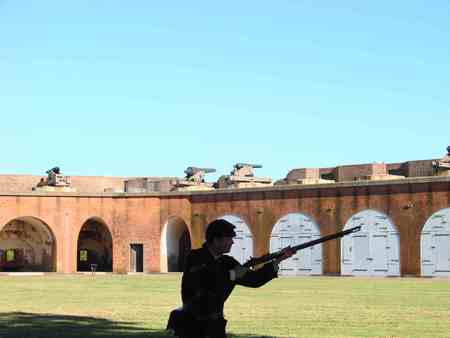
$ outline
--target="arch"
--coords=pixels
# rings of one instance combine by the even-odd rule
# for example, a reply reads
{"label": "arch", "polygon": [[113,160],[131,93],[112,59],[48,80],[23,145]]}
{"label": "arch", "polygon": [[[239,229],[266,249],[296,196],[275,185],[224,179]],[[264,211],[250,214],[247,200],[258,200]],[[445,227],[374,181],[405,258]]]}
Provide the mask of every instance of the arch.
{"label": "arch", "polygon": [[0,271],[41,272],[56,272],[56,239],[51,229],[45,222],[38,218],[31,216],[25,216],[16,218],[8,222],[0,231]]}
{"label": "arch", "polygon": [[184,270],[185,261],[188,254],[191,249],[191,238],[188,226],[182,218],[175,216],[169,218],[164,226],[161,234],[160,251],[160,272],[180,272]]}
{"label": "arch", "polygon": [[[320,230],[318,225],[313,219],[306,215],[301,213],[289,213],[278,220],[272,230],[270,241],[270,252],[277,251],[289,245],[293,246],[316,239],[320,237]],[[323,273],[322,259],[322,243],[303,250],[299,251],[292,257],[280,263],[279,275],[319,275]]]}
{"label": "arch", "polygon": [[100,217],[91,217],[84,222],[79,231],[77,242],[77,271],[90,271],[94,263],[97,271],[108,272],[112,272],[113,260],[113,248],[111,232],[105,222]]}
{"label": "arch", "polygon": [[399,232],[388,216],[381,212],[371,209],[367,209],[359,212],[352,216],[344,226],[344,231],[357,225],[362,227],[360,231],[344,237],[341,240],[341,275],[368,276],[400,276],[400,247]]}
{"label": "arch", "polygon": [[450,277],[450,208],[446,208],[438,211],[430,216],[424,225],[421,234],[421,276],[441,276]]}
{"label": "arch", "polygon": [[244,219],[237,215],[233,214],[227,214],[217,218],[219,219],[223,219],[231,223],[235,226],[236,237],[233,239],[234,243],[229,254],[242,264],[246,262],[253,254],[253,247],[254,249],[252,232],[247,224]]}

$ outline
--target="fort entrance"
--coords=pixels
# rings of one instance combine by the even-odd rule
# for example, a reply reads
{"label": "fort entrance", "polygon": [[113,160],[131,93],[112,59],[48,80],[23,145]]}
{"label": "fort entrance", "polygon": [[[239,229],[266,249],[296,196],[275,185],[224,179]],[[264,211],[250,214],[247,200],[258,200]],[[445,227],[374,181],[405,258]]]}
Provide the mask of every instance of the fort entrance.
{"label": "fort entrance", "polygon": [[12,220],[2,227],[0,233],[0,271],[23,272],[49,272],[56,271],[56,243],[54,235],[46,224],[42,220],[32,217],[21,217]]}
{"label": "fort entrance", "polygon": [[186,258],[191,248],[191,240],[188,228],[184,220],[178,217],[171,217],[164,226],[161,237],[161,243],[160,245],[161,251],[160,255],[161,259],[161,272],[181,272],[184,268]]}
{"label": "fort entrance", "polygon": [[91,271],[91,269],[95,269],[97,271],[108,272],[112,272],[112,265],[113,261],[112,250],[112,236],[106,224],[100,218],[91,218],[83,224],[78,237],[77,248],[77,271]]}

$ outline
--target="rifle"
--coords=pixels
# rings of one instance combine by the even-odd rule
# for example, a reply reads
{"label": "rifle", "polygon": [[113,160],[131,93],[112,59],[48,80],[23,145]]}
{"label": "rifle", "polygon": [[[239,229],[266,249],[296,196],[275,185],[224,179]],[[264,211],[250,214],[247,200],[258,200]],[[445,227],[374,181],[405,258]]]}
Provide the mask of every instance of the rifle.
{"label": "rifle", "polygon": [[[347,230],[338,232],[333,234],[321,237],[320,238],[291,247],[294,252],[310,247],[323,242],[342,237],[349,234],[357,232],[361,230],[361,226],[357,226]],[[243,264],[244,267],[251,268],[257,265],[269,262],[275,260],[283,255],[282,250],[271,253],[255,258],[251,257],[248,261]]]}

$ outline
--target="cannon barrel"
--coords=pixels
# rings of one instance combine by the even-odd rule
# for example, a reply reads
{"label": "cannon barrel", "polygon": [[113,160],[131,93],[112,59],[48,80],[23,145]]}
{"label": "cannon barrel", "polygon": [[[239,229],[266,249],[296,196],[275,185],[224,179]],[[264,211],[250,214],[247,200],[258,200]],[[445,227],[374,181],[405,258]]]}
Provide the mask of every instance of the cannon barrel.
{"label": "cannon barrel", "polygon": [[258,164],[244,163],[237,163],[236,165],[235,163],[235,168],[242,168],[248,166],[254,168],[262,168],[263,166]]}
{"label": "cannon barrel", "polygon": [[216,169],[212,168],[199,168],[206,173],[212,173],[216,172]]}
{"label": "cannon barrel", "polygon": [[47,174],[55,173],[56,174],[60,174],[60,169],[57,165],[56,167],[54,167],[46,171]]}
{"label": "cannon barrel", "polygon": [[210,173],[216,172],[216,169],[210,168],[205,168],[193,167],[189,167],[183,172],[187,175],[191,176],[199,172]]}

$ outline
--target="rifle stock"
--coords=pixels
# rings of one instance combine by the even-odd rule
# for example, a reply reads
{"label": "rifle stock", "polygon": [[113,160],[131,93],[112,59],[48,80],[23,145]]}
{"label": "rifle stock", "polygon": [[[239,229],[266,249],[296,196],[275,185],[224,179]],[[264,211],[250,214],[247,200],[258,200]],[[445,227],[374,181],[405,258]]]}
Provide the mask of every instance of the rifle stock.
{"label": "rifle stock", "polygon": [[[295,252],[333,239],[339,238],[352,233],[357,232],[361,230],[361,226],[357,226],[346,230],[342,231],[329,235],[318,238],[318,239],[307,242],[291,247],[291,249]],[[276,252],[267,254],[256,258],[251,258],[242,265],[245,267],[250,268],[260,264],[266,263],[276,259],[283,255],[282,250]]]}

